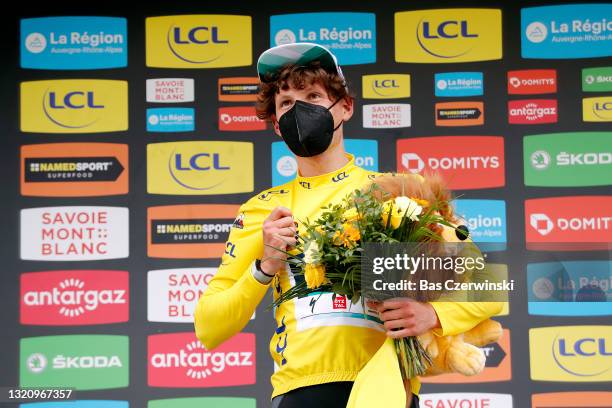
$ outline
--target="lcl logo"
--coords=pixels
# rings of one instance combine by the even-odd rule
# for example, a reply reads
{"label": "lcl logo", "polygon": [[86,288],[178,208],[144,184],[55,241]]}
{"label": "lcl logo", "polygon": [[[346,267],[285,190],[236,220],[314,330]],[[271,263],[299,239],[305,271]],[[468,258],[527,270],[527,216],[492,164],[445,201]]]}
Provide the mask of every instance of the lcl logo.
{"label": "lcl logo", "polygon": [[399,86],[394,79],[389,79],[385,80],[374,80],[373,83],[374,88],[383,88],[387,89],[394,88],[399,88]]}
{"label": "lcl logo", "polygon": [[343,171],[334,176],[332,179],[333,183],[338,182],[345,179],[349,177],[350,176]]}
{"label": "lcl logo", "polygon": [[436,33],[432,33],[429,22],[422,22],[422,29],[423,37],[429,39],[445,38],[449,39],[461,37],[466,38],[475,38],[479,36],[478,34],[472,34],[468,32],[468,23],[466,20],[456,21],[450,20],[439,23],[437,27],[433,28]]}
{"label": "lcl logo", "polygon": [[[72,109],[81,109],[85,108],[98,109],[103,109],[105,106],[101,104],[96,104],[93,91],[89,91],[85,92],[81,91],[74,91],[66,93],[63,97],[57,95],[55,91],[48,92],[49,107],[53,109],[63,109],[67,108]],[[57,101],[61,99],[61,103]]]}
{"label": "lcl logo", "polygon": [[192,170],[201,171],[205,171],[213,169],[216,170],[229,170],[231,167],[222,165],[219,153],[200,153],[192,155],[185,163],[183,160],[182,154],[175,154],[175,170],[188,171]]}
{"label": "lcl logo", "polygon": [[172,31],[175,44],[206,44],[210,43],[219,44],[225,44],[230,42],[219,38],[219,30],[217,26],[208,27],[204,26],[200,26],[192,28],[186,32],[186,39],[180,27],[173,27]]}

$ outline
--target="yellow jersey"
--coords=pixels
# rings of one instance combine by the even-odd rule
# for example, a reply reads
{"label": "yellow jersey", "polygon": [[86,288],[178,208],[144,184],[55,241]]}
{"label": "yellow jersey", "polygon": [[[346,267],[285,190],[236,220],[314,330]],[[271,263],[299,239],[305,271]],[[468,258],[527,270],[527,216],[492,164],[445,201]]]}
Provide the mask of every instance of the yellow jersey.
{"label": "yellow jersey", "polygon": [[[363,187],[377,174],[355,166],[353,155],[348,155],[348,163],[334,172],[312,177],[299,176],[287,183],[264,191],[242,205],[232,227],[218,271],[199,300],[194,314],[196,335],[207,349],[212,349],[242,330],[246,325],[269,288],[272,287],[274,298],[294,285],[302,276],[293,274],[288,267],[277,274],[270,284],[261,284],[251,273],[255,260],[263,257],[262,223],[276,206],[288,207],[298,223],[298,232],[305,219],[315,220],[319,215],[322,207],[339,202],[350,193]],[[269,351],[275,363],[275,370],[271,379],[273,390],[272,398],[300,387],[339,381],[354,381],[358,373],[382,345],[386,337],[384,328],[376,312],[363,309],[360,301],[353,305],[349,299],[327,292],[315,292],[304,298],[292,299],[273,309],[277,327],[270,340]],[[441,324],[441,329],[436,329],[437,335],[451,335],[469,330],[483,320],[499,312],[502,304],[472,303],[440,303],[432,303]],[[420,385],[417,377],[411,380],[411,391],[417,395]]]}

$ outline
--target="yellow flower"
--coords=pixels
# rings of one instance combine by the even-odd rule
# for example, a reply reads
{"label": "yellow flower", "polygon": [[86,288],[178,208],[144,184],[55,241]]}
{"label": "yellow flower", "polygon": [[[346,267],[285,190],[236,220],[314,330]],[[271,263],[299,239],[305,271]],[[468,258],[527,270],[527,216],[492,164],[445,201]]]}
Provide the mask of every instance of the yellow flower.
{"label": "yellow flower", "polygon": [[413,197],[410,197],[411,200],[415,202],[420,206],[423,207],[427,207],[429,206],[429,202],[427,200]]}
{"label": "yellow flower", "polygon": [[342,231],[336,231],[333,237],[334,244],[338,245],[342,245],[348,248],[353,247],[357,241],[361,238],[359,229],[349,222],[345,222],[342,227]]}
{"label": "yellow flower", "polygon": [[389,216],[391,217],[390,222],[392,228],[397,229],[400,225],[404,216],[413,221],[417,221],[417,216],[421,214],[423,209],[421,205],[412,199],[404,196],[399,196],[392,200],[388,200],[383,203],[383,213],[382,217],[384,225],[388,222]]}
{"label": "yellow flower", "polygon": [[325,267],[320,264],[306,264],[304,273],[307,286],[310,289],[315,289],[329,282],[325,274]]}
{"label": "yellow flower", "polygon": [[360,219],[362,215],[360,215],[355,207],[352,207],[345,211],[343,215],[345,220],[348,221],[356,221]]}

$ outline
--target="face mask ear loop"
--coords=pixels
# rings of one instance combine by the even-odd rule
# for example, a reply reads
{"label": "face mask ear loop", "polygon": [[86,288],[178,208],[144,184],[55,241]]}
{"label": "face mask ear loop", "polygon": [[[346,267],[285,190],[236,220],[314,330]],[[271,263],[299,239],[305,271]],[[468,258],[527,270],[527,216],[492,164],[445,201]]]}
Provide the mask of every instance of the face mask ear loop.
{"label": "face mask ear loop", "polygon": [[[327,108],[328,111],[339,102],[339,101],[344,98],[338,98],[335,102],[331,103],[333,104]],[[342,119],[338,125],[334,127],[333,131],[335,132],[343,123],[344,122]],[[333,115],[332,116],[333,118]]]}

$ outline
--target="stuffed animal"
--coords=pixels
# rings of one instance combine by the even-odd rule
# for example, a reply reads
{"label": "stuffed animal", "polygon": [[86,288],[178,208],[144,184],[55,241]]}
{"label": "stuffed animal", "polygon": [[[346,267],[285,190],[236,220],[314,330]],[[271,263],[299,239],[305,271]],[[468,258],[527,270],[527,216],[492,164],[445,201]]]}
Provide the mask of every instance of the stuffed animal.
{"label": "stuffed animal", "polygon": [[[480,347],[498,340],[502,334],[502,327],[498,322],[487,319],[465,333],[452,336],[438,336],[430,331],[418,337],[420,341],[429,354],[433,363],[425,375],[434,375],[452,372],[469,376],[479,374],[484,368],[486,358]],[[379,187],[377,197],[382,201],[401,196],[424,200],[429,203],[437,203],[436,210],[447,222],[455,226],[461,225],[460,220],[456,217],[450,204],[451,196],[443,180],[438,175],[430,175],[426,177],[415,174],[384,174],[375,178],[373,182]],[[448,226],[438,225],[438,232],[444,242],[471,242],[466,226],[453,228]]]}

